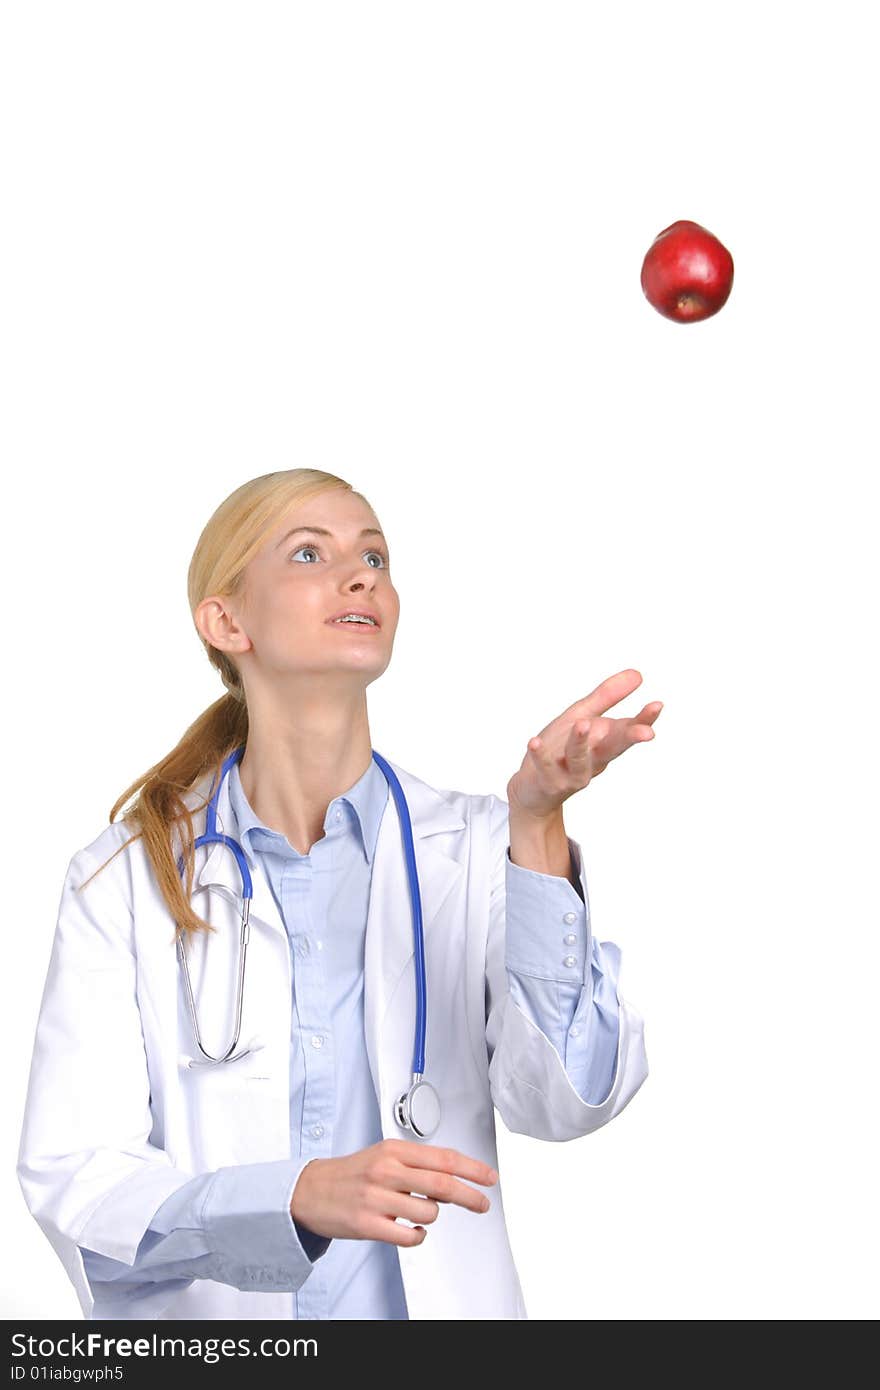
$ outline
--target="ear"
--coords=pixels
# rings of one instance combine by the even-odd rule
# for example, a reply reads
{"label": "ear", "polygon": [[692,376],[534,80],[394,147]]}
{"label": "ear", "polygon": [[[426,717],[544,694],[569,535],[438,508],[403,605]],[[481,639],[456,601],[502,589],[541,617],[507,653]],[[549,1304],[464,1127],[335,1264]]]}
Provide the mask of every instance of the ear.
{"label": "ear", "polygon": [[236,617],[228,599],[218,595],[213,595],[202,600],[195,610],[194,619],[198,630],[203,639],[218,650],[223,652],[236,653],[250,649],[251,643]]}

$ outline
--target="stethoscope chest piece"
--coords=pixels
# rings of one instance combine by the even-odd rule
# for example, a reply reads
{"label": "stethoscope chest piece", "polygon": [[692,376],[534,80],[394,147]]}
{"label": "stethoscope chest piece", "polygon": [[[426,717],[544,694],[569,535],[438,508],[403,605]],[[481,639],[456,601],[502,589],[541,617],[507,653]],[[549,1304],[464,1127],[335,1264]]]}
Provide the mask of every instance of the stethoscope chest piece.
{"label": "stethoscope chest piece", "polygon": [[399,1097],[395,1104],[395,1118],[402,1128],[411,1130],[420,1137],[429,1137],[437,1129],[440,1119],[440,1103],[438,1094],[429,1082],[422,1080],[415,1080],[408,1090]]}

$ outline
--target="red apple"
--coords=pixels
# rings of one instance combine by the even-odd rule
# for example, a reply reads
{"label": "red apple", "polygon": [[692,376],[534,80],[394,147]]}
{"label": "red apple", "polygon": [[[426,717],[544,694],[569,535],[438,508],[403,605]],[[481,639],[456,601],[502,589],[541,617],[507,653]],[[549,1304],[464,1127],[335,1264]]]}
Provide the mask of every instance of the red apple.
{"label": "red apple", "polygon": [[641,286],[650,304],[665,317],[681,323],[695,322],[712,316],[723,307],[731,291],[734,271],[733,260],[725,246],[709,231],[694,221],[679,220],[658,234],[645,256],[641,272]]}

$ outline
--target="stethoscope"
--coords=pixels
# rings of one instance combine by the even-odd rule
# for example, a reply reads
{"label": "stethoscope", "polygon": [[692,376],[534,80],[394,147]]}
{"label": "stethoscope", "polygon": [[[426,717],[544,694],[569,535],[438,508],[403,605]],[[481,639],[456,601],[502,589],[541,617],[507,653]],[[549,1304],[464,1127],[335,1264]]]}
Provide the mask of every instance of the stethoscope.
{"label": "stethoscope", "polygon": [[[372,757],[384,774],[396,802],[404,844],[413,921],[416,982],[416,1022],[412,1080],[408,1090],[401,1094],[394,1103],[394,1116],[399,1126],[421,1137],[428,1137],[437,1129],[440,1119],[440,1099],[434,1087],[424,1079],[426,1030],[426,975],[420,890],[408,806],[398,778],[384,758],[372,749]],[[182,933],[178,938],[178,955],[183,968],[189,1009],[195,1040],[203,1059],[189,1059],[187,1066],[204,1066],[236,1061],[252,1052],[254,1039],[241,1051],[235,1052],[240,1034],[252,883],[249,867],[241,846],[231,837],[216,831],[217,801],[223,780],[235,762],[243,756],[245,749],[244,744],[227,756],[221,767],[219,779],[208,803],[205,833],[195,840],[194,849],[203,845],[217,843],[227,846],[236,857],[242,880],[241,925],[234,1035],[226,1052],[218,1058],[207,1052],[202,1043]],[[182,855],[177,861],[178,873],[183,874]]]}

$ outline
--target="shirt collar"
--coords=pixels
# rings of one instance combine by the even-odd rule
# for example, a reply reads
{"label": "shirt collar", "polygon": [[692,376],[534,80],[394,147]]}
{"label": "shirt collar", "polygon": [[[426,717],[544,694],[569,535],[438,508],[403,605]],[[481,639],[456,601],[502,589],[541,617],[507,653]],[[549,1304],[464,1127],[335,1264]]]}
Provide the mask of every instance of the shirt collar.
{"label": "shirt collar", "polygon": [[[372,866],[380,825],[390,790],[383,771],[371,755],[369,767],[353,786],[330,802],[324,820],[325,835],[337,829],[336,808],[343,809],[348,822],[357,827],[356,835],[368,862]],[[247,837],[252,850],[256,848],[254,841],[259,838],[259,832],[280,839],[284,837],[261,822],[246,799],[239,777],[239,760],[235,761],[227,776],[231,809],[236,820],[239,841]]]}

